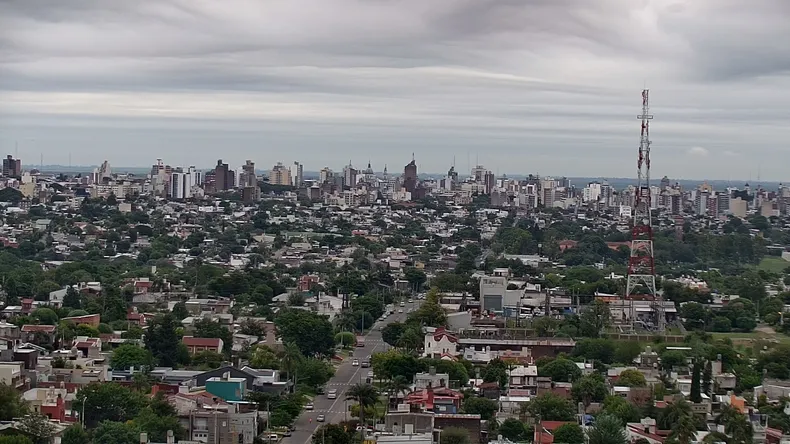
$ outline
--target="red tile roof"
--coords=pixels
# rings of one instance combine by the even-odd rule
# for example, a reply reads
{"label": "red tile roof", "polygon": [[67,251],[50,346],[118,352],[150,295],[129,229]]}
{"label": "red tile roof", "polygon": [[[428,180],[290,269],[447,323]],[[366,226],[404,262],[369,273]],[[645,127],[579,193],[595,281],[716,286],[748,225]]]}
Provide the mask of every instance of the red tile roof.
{"label": "red tile roof", "polygon": [[198,338],[190,336],[185,336],[181,339],[183,343],[188,346],[199,347],[219,347],[221,339],[215,338]]}
{"label": "red tile roof", "polygon": [[39,332],[50,333],[54,333],[56,328],[54,325],[36,325],[28,324],[21,327],[21,332],[30,333]]}

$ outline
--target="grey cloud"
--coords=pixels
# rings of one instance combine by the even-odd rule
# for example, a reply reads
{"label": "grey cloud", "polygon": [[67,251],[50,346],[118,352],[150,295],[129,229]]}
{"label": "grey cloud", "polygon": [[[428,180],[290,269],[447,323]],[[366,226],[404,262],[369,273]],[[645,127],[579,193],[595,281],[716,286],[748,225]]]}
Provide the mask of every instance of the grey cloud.
{"label": "grey cloud", "polygon": [[[675,3],[617,0],[394,0],[139,0],[132,2],[93,0],[4,0],[0,6],[0,151],[37,132],[46,132],[36,148],[55,154],[70,151],[87,164],[109,151],[120,158],[111,162],[146,164],[163,145],[174,158],[187,153],[212,161],[215,146],[266,165],[293,155],[321,163],[355,154],[398,165],[412,150],[421,154],[421,169],[444,171],[450,156],[479,151],[483,163],[492,168],[580,175],[584,167],[600,170],[596,175],[630,175],[638,133],[639,91],[645,82],[653,90],[655,154],[653,165],[672,175],[718,177],[738,174],[745,162],[720,153],[751,152],[790,162],[780,143],[788,138],[790,47],[790,3],[782,0],[755,0],[746,7],[737,0],[679,0]],[[697,145],[711,151],[703,166],[688,162],[686,152]],[[778,161],[775,171],[762,174],[785,174]]]}

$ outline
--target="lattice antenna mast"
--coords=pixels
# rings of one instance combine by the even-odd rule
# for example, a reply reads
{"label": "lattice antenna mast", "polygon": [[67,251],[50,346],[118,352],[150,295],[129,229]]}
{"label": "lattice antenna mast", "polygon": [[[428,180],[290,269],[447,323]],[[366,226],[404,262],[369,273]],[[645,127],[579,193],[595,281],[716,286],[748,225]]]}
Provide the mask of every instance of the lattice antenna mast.
{"label": "lattice antenna mast", "polygon": [[641,120],[641,134],[638,154],[637,185],[634,207],[631,250],[630,254],[626,290],[626,297],[632,297],[639,289],[644,296],[655,302],[656,324],[659,330],[663,331],[665,327],[665,317],[663,313],[663,306],[657,295],[656,286],[651,207],[650,170],[650,150],[649,123],[653,117],[649,112],[649,90],[645,89],[642,93],[642,114],[636,117]]}

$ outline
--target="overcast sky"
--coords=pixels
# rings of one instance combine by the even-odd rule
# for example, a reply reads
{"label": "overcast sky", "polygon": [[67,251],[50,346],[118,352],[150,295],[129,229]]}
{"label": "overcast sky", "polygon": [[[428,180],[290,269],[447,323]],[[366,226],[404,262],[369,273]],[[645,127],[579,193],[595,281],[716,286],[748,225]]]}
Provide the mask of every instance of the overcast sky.
{"label": "overcast sky", "polygon": [[635,177],[642,87],[651,89],[653,177],[741,179],[790,180],[790,0],[250,0],[0,0],[0,152],[14,154],[15,144],[24,163],[68,164],[97,164],[106,159],[116,166],[148,166],[159,156],[172,165],[212,166],[219,157],[235,166],[249,158],[264,170],[276,162],[301,161],[308,170],[371,162],[376,170],[400,171],[414,154],[421,172],[445,172],[454,161],[462,173],[477,161],[497,173],[615,177]]}

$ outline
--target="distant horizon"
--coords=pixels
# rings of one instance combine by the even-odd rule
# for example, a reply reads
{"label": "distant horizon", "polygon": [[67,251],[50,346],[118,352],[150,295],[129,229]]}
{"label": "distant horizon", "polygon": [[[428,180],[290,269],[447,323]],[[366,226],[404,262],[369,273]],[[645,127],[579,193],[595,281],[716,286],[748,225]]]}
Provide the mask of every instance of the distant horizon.
{"label": "distant horizon", "polygon": [[[583,176],[577,176],[561,174],[517,173],[499,173],[496,178],[504,176],[515,179],[526,177],[531,174],[545,178],[559,178],[593,180],[622,181],[636,181],[637,177],[615,176],[597,176],[593,175]],[[768,180],[758,180],[754,178],[737,178],[733,179],[727,178],[677,178],[666,176],[673,182],[714,182],[718,183],[727,182],[744,185],[753,183],[777,185],[783,185],[784,181]],[[66,173],[87,172],[101,165],[96,164],[92,165],[71,165],[49,164],[39,165],[23,164],[23,170],[40,169],[45,171],[49,168],[56,170],[60,169],[64,171],[53,171]],[[151,166],[114,166],[110,164],[112,172],[134,172],[140,170],[150,170]],[[419,176],[437,176],[444,177],[447,173],[433,172],[419,172]],[[318,175],[321,170],[304,170],[304,175]],[[659,183],[664,175],[651,176],[651,183]],[[459,177],[468,177],[472,174],[459,172]],[[201,171],[208,171],[214,168],[195,167]],[[272,170],[256,168],[258,172],[269,172]],[[373,170],[378,175],[384,172]]]}

